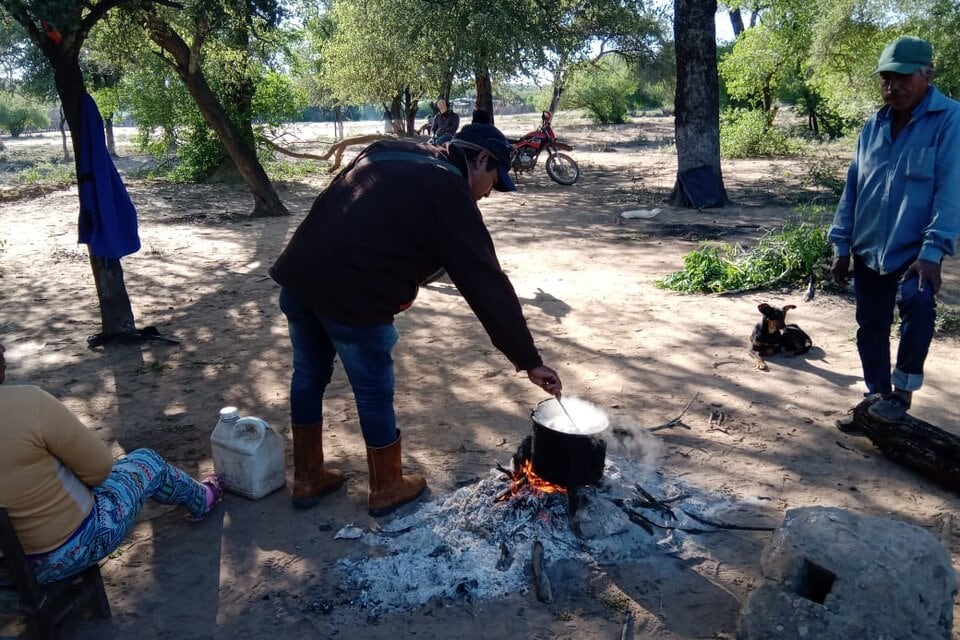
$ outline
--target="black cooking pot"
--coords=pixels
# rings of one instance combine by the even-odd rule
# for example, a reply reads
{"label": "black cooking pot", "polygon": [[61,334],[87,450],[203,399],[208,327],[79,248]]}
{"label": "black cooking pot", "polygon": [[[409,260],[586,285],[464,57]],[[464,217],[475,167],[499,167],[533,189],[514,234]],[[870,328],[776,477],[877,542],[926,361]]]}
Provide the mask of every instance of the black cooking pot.
{"label": "black cooking pot", "polygon": [[598,482],[602,476],[605,462],[606,443],[600,435],[607,427],[606,421],[596,424],[579,424],[573,425],[555,397],[539,403],[532,413],[533,431],[531,457],[534,472],[545,480],[566,487],[584,486]]}

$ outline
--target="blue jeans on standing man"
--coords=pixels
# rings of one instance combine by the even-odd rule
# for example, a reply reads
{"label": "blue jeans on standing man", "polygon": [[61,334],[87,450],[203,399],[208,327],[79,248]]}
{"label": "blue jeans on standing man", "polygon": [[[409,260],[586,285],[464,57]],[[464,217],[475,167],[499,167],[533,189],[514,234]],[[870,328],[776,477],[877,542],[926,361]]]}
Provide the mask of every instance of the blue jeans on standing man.
{"label": "blue jeans on standing man", "polygon": [[394,383],[392,350],[398,339],[398,334],[393,324],[366,326],[345,325],[316,314],[290,291],[284,288],[280,293],[280,307],[287,318],[293,353],[293,371],[290,390],[291,420],[294,425],[305,426],[322,422],[322,402],[325,390],[331,380],[335,357],[339,355],[354,393],[362,433],[367,446],[376,448],[388,446],[397,440],[397,432],[393,401],[394,397]]}
{"label": "blue jeans on standing man", "polygon": [[[856,302],[857,344],[866,385],[870,393],[890,394],[892,387],[906,391],[915,391],[921,387],[923,380],[923,367],[934,332],[936,305],[933,290],[928,284],[921,292],[916,275],[905,281],[900,280],[913,259],[894,272],[882,275],[864,265],[854,256],[854,285]],[[898,308],[901,320],[900,337],[895,367],[891,377],[890,338],[894,306]]]}

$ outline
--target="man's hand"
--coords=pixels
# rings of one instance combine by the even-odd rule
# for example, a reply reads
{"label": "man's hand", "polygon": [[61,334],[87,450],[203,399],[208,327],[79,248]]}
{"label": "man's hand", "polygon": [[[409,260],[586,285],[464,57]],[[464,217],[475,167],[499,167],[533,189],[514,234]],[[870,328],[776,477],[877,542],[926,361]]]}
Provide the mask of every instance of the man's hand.
{"label": "man's hand", "polygon": [[942,283],[941,274],[941,264],[925,260],[919,259],[911,264],[904,274],[902,280],[906,280],[915,274],[918,279],[918,288],[921,292],[926,287],[924,286],[929,285],[935,295],[939,292]]}
{"label": "man's hand", "polygon": [[556,397],[560,396],[562,389],[562,384],[556,372],[543,364],[527,371],[527,374],[531,382],[545,390],[548,393]]}
{"label": "man's hand", "polygon": [[850,275],[850,255],[835,258],[831,270],[833,277],[833,281],[838,285],[845,288],[848,284],[848,280]]}

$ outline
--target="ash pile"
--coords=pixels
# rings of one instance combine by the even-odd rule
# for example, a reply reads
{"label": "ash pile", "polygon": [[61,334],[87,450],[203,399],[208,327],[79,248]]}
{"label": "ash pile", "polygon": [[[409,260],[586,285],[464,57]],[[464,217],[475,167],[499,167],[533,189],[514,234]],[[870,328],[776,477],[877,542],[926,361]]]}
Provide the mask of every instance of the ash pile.
{"label": "ash pile", "polygon": [[600,567],[652,554],[685,555],[687,545],[698,546],[686,534],[713,530],[709,512],[729,512],[734,505],[721,496],[706,496],[679,483],[667,481],[654,469],[630,458],[608,453],[602,478],[593,486],[576,488],[575,495],[542,491],[535,482],[523,481],[512,495],[509,487],[516,482],[499,466],[477,482],[418,506],[413,513],[393,520],[378,529],[362,532],[354,527],[354,537],[371,548],[366,559],[344,559],[337,563],[347,604],[364,609],[369,618],[435,601],[472,602],[536,590],[541,600],[543,565],[571,559]]}

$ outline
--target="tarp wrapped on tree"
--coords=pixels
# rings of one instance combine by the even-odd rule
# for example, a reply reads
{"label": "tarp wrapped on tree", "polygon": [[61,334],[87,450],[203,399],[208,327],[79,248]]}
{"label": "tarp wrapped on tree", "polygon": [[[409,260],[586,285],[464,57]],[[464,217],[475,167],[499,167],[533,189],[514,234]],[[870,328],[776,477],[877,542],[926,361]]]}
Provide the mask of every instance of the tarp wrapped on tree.
{"label": "tarp wrapped on tree", "polygon": [[95,101],[89,94],[84,94],[81,105],[82,119],[77,165],[77,177],[80,203],[79,226],[79,243],[88,244],[93,255],[114,260],[136,252],[140,249],[136,209],[107,150],[104,132],[104,125]]}
{"label": "tarp wrapped on tree", "polygon": [[710,165],[703,165],[678,172],[678,184],[681,198],[681,202],[674,201],[677,205],[700,209],[722,207],[728,202],[722,179]]}

